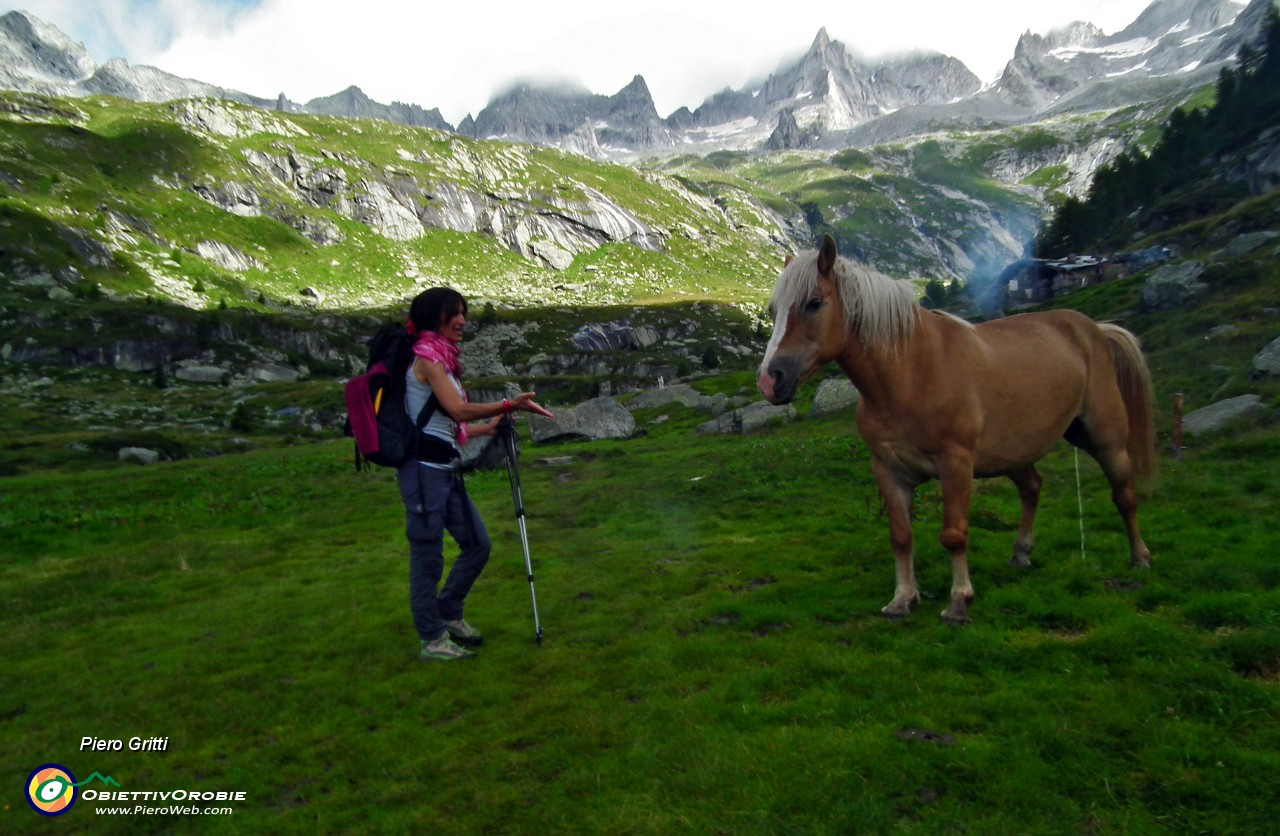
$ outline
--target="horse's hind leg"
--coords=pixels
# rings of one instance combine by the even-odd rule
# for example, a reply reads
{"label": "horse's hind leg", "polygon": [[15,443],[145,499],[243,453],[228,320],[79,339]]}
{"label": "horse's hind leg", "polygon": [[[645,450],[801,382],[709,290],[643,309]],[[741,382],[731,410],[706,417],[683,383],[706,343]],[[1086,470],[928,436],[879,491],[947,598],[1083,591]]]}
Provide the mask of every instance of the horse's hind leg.
{"label": "horse's hind leg", "polygon": [[892,471],[875,459],[873,463],[873,471],[889,516],[891,545],[895,561],[896,585],[893,600],[880,611],[883,616],[890,619],[898,619],[908,617],[920,599],[914,576],[913,559],[913,539],[911,525],[911,516],[914,488],[898,479]]}
{"label": "horse's hind leg", "polygon": [[1092,430],[1085,424],[1076,422],[1066,436],[1068,441],[1091,455],[1099,464],[1111,487],[1112,500],[1123,521],[1129,542],[1131,567],[1149,568],[1151,564],[1151,554],[1141,537],[1137,520],[1138,501],[1135,489],[1131,461],[1126,446],[1126,439],[1121,432],[1104,433]]}
{"label": "horse's hind leg", "polygon": [[1128,453],[1122,448],[1117,452],[1107,455],[1098,456],[1098,460],[1111,485],[1113,502],[1123,521],[1129,542],[1131,567],[1149,568],[1151,564],[1151,554],[1141,537],[1137,519],[1138,502],[1131,473]]}
{"label": "horse's hind leg", "polygon": [[1034,537],[1033,532],[1035,516],[1041,492],[1042,479],[1035,467],[1033,465],[1008,473],[1009,477],[1017,487],[1021,504],[1021,515],[1019,527],[1010,564],[1019,567],[1031,567],[1030,556],[1034,547]]}

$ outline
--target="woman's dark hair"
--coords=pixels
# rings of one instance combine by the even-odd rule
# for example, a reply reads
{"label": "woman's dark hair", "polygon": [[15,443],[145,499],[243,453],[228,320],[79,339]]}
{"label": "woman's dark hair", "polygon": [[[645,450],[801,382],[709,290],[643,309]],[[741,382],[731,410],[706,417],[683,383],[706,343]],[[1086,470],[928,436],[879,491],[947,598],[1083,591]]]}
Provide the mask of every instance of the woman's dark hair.
{"label": "woman's dark hair", "polygon": [[467,315],[467,302],[457,290],[445,287],[434,287],[420,293],[413,300],[410,307],[409,318],[416,331],[420,333],[438,330],[441,325],[459,314]]}

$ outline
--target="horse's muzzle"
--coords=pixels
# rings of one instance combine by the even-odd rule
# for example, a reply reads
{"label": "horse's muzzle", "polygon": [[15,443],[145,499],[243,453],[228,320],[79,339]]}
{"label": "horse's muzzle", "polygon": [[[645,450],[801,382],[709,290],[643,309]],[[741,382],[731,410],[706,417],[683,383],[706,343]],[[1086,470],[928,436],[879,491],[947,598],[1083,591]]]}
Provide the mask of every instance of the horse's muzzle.
{"label": "horse's muzzle", "polygon": [[774,357],[766,366],[762,366],[757,383],[760,392],[771,404],[778,405],[789,403],[793,400],[799,379],[797,364],[788,357]]}

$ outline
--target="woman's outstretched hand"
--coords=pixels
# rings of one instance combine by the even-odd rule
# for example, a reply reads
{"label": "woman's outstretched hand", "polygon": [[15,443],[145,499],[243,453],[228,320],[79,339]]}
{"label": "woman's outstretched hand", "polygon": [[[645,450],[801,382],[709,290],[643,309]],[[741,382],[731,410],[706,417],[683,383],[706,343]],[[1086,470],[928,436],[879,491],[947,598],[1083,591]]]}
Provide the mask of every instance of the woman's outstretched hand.
{"label": "woman's outstretched hand", "polygon": [[524,392],[509,400],[509,406],[512,411],[524,411],[554,419],[554,415],[543,407],[535,402],[536,392]]}

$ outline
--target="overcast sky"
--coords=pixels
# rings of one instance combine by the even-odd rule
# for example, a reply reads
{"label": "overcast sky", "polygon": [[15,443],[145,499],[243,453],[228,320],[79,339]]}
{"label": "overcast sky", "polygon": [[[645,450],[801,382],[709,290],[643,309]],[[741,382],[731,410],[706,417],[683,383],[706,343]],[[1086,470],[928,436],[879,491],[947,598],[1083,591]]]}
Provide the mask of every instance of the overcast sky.
{"label": "overcast sky", "polygon": [[400,101],[438,108],[452,125],[481,110],[497,92],[520,80],[571,80],[596,93],[614,94],[639,73],[645,78],[662,117],[683,105],[694,109],[714,92],[761,79],[808,48],[820,28],[866,58],[919,48],[957,56],[985,82],[997,78],[1023,31],[1043,32],[1074,20],[1089,20],[1110,35],[1126,27],[1151,0],[844,0],[840,2],[779,0],[684,0],[680,2],[604,2],[597,0],[470,0],[466,3],[419,0],[21,0],[0,10],[24,9],[84,44],[99,65],[114,57],[263,97],[283,94],[298,102],[335,93],[354,84],[378,102]]}

